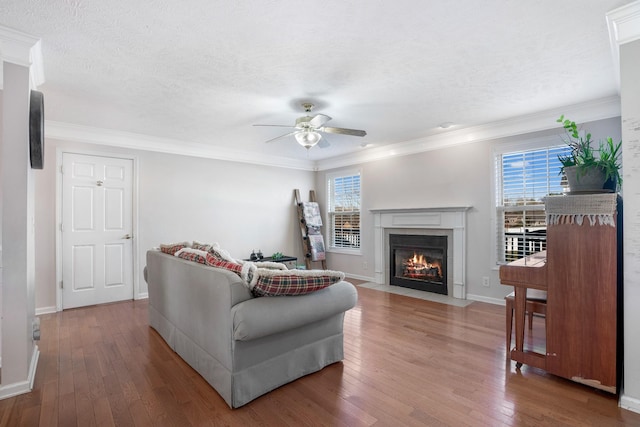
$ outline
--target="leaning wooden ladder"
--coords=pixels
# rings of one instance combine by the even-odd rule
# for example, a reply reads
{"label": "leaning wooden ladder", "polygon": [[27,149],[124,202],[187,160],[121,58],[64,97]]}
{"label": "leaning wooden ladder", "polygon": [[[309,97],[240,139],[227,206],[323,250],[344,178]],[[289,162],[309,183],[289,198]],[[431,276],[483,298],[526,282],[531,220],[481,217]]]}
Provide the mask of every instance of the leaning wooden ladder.
{"label": "leaning wooden ladder", "polygon": [[[305,204],[302,200],[298,189],[295,189],[294,192],[298,215],[304,253],[305,253],[305,265],[308,270],[312,268],[312,262],[321,262],[322,269],[327,269],[325,256],[324,243],[321,228],[321,220],[314,190],[310,190],[310,203],[307,203],[307,211],[305,216]],[[309,208],[315,209],[315,221],[310,218]]]}

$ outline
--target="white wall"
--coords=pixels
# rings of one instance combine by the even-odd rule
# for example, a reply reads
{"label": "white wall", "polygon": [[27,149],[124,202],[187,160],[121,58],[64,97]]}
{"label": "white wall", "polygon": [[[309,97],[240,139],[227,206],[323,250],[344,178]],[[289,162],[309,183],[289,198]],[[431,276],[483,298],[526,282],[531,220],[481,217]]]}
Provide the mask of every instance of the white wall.
{"label": "white wall", "polygon": [[236,258],[247,258],[253,249],[262,249],[265,257],[277,251],[302,257],[302,251],[293,194],[296,187],[305,195],[313,186],[314,172],[150,152],[119,149],[101,146],[48,140],[46,144],[45,169],[36,175],[36,238],[38,242],[36,256],[36,306],[41,312],[56,309],[55,241],[56,235],[56,158],[59,150],[78,152],[119,154],[137,157],[138,177],[138,199],[139,207],[137,240],[139,265],[138,278],[141,293],[147,293],[147,288],[142,276],[147,250],[162,243],[197,240],[205,242],[218,242]]}
{"label": "white wall", "polygon": [[4,86],[2,100],[2,136],[0,140],[0,171],[2,186],[2,274],[2,315],[1,336],[3,352],[2,357],[3,370],[1,379],[0,396],[7,396],[24,392],[29,390],[29,372],[33,364],[32,356],[37,354],[31,331],[31,325],[34,315],[34,232],[32,222],[34,215],[34,199],[33,176],[29,161],[29,136],[28,131],[29,109],[29,70],[27,66],[4,62],[3,67]]}
{"label": "white wall", "polygon": [[[0,172],[0,365],[1,367],[2,347],[2,308],[3,304],[2,277],[2,258],[3,260],[2,251],[2,220],[3,200],[2,193],[3,183],[1,169]],[[0,156],[1,154],[3,140],[2,142],[3,106],[3,91],[4,90],[0,89]]]}
{"label": "white wall", "polygon": [[[374,279],[373,215],[368,210],[387,208],[413,208],[459,206],[472,206],[467,215],[467,298],[501,303],[505,295],[512,291],[511,287],[504,286],[499,283],[498,270],[492,263],[492,255],[494,236],[492,232],[493,209],[492,176],[493,161],[492,152],[495,145],[547,138],[552,142],[561,141],[561,132],[558,128],[549,130],[497,140],[465,144],[411,155],[366,163],[360,165],[318,172],[316,180],[316,186],[322,207],[327,207],[326,176],[329,173],[360,168],[362,172],[362,255],[349,255],[329,253],[327,259],[329,268],[345,271],[352,276]],[[583,128],[590,131],[596,141],[610,135],[616,141],[620,140],[620,118],[615,118],[583,124]],[[490,288],[482,286],[482,276],[490,277]],[[552,129],[556,123],[549,123]],[[363,268],[366,261],[367,269]]]}
{"label": "white wall", "polygon": [[640,366],[637,362],[640,358],[640,342],[638,338],[637,327],[640,323],[640,253],[640,223],[638,215],[640,211],[640,177],[637,173],[640,169],[640,114],[640,82],[637,77],[640,73],[640,40],[620,45],[621,69],[621,99],[623,127],[623,155],[625,160],[624,187],[624,324],[624,379],[622,405],[640,413]]}
{"label": "white wall", "polygon": [[[326,173],[360,167],[363,181],[362,255],[328,254],[328,268],[344,271],[351,277],[374,279],[373,226],[369,209],[453,206],[471,206],[467,219],[467,293],[469,297],[498,302],[511,290],[499,284],[497,268],[491,264],[492,235],[492,149],[497,144],[547,137],[551,140],[559,138],[557,129],[498,140],[467,144],[317,173],[247,164],[59,141],[47,141],[45,153],[45,170],[36,172],[36,307],[41,311],[53,311],[56,304],[55,267],[57,153],[61,150],[119,154],[137,157],[138,174],[139,228],[137,238],[139,267],[137,276],[141,294],[146,293],[146,284],[142,278],[146,249],[164,243],[187,240],[217,241],[237,258],[247,258],[252,249],[261,249],[267,255],[277,251],[298,256],[302,262],[302,252],[293,198],[293,188],[299,188],[303,198],[307,199],[309,190],[315,187],[323,212],[326,207]],[[619,118],[584,124],[596,139],[611,136],[616,140],[620,139]],[[490,288],[482,287],[482,276],[490,276]]]}

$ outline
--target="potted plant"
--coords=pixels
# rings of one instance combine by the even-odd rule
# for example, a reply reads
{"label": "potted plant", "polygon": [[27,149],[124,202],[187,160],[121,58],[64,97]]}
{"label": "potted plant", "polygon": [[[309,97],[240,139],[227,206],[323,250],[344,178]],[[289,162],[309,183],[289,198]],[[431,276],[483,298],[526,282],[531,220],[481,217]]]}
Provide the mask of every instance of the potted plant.
{"label": "potted plant", "polygon": [[605,183],[604,188],[613,190],[615,193],[622,184],[622,178],[620,174],[620,170],[621,141],[615,144],[614,143],[612,137],[607,137],[605,142],[600,142],[599,155],[599,161],[598,161],[600,168],[604,170],[606,182]]}
{"label": "potted plant", "polygon": [[620,170],[621,141],[615,144],[610,136],[604,142],[600,141],[598,149],[592,147],[591,133],[581,136],[576,123],[567,119],[562,114],[557,122],[562,124],[568,136],[565,142],[572,150],[567,156],[557,156],[562,165],[560,173],[564,173],[567,178],[571,192],[587,192],[616,191],[622,182]]}

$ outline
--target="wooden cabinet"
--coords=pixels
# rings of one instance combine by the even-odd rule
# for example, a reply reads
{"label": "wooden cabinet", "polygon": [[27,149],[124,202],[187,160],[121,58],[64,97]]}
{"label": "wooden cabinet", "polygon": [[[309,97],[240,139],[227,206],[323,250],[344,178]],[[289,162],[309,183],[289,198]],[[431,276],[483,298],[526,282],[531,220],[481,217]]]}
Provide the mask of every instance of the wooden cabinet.
{"label": "wooden cabinet", "polygon": [[[621,310],[619,278],[621,267],[618,262],[621,257],[619,242],[621,203],[615,194],[600,194],[596,195],[571,195],[546,198],[547,221],[546,280],[539,279],[542,270],[514,265],[502,266],[500,270],[501,282],[515,286],[517,292],[528,287],[539,289],[547,289],[546,340],[546,354],[533,356],[522,348],[522,339],[516,341],[516,347],[511,355],[513,360],[538,366],[553,374],[611,392],[616,394],[621,366],[619,355]],[[519,317],[525,313],[515,313]]]}

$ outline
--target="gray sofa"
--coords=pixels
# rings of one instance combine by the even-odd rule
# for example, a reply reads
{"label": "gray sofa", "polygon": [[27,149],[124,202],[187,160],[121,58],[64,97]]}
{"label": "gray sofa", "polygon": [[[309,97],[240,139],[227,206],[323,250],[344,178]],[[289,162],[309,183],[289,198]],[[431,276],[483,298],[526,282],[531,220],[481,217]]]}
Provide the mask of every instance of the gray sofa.
{"label": "gray sofa", "polygon": [[254,298],[238,276],[232,272],[195,263],[151,249],[147,254],[145,277],[148,284],[150,325],[158,332],[171,348],[201,375],[223,398],[234,409],[278,387],[343,359],[343,321],[345,311],[355,306],[358,294],[352,284],[342,281],[321,290],[305,295]]}

